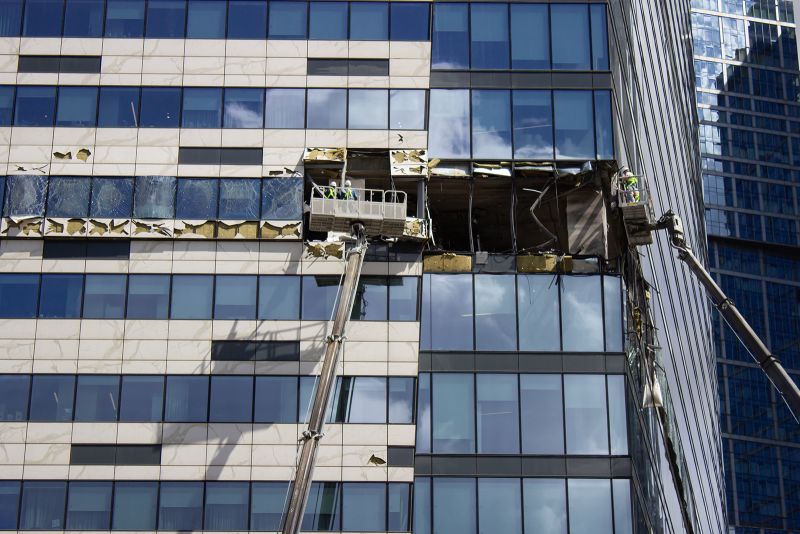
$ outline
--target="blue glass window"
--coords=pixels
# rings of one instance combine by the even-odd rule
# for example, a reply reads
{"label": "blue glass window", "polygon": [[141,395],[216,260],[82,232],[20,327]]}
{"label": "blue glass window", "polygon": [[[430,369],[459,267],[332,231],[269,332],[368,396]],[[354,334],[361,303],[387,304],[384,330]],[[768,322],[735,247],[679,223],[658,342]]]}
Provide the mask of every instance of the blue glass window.
{"label": "blue glass window", "polygon": [[39,318],[57,318],[61,319],[80,318],[81,314],[81,304],[83,281],[83,275],[77,274],[42,274],[39,313]]}
{"label": "blue glass window", "polygon": [[478,501],[479,533],[488,534],[495,532],[501,532],[509,534],[522,534],[521,488],[520,480],[515,478],[480,478],[478,482]]}
{"label": "blue glass window", "polygon": [[219,210],[218,215],[221,220],[259,220],[261,179],[235,179],[221,179],[219,187]]}
{"label": "blue glass window", "polygon": [[62,29],[62,20],[64,9],[64,0],[26,0],[22,35],[25,37],[60,37]]}
{"label": "blue glass window", "polygon": [[567,454],[608,454],[609,447],[606,402],[606,392],[605,377],[601,375],[587,375],[569,374],[564,376],[564,392],[566,440]]}
{"label": "blue glass window", "polygon": [[214,422],[252,422],[253,392],[253,377],[247,376],[211,376],[211,387],[209,421]]}
{"label": "blue glass window", "polygon": [[17,92],[14,119],[14,126],[52,126],[54,119],[56,87],[22,86],[17,86]]}
{"label": "blue glass window", "polygon": [[11,274],[5,273],[0,275],[0,318],[32,318],[36,316],[39,288],[39,275],[33,274]]}
{"label": "blue glass window", "polygon": [[176,183],[176,178],[169,176],[137,176],[134,194],[134,208],[133,213],[134,217],[141,218],[170,219],[174,218]]}
{"label": "blue glass window", "polygon": [[511,38],[511,65],[513,69],[541,70],[550,69],[550,26],[548,12],[548,6],[543,4],[510,4]]}
{"label": "blue glass window", "polygon": [[188,8],[187,31],[186,38],[225,39],[226,15],[226,4],[225,0],[189,0]]}
{"label": "blue glass window", "polygon": [[54,176],[49,179],[48,190],[47,207],[46,212],[49,217],[87,217],[89,210],[90,178],[86,177],[58,177]]}
{"label": "blue glass window", "polygon": [[177,181],[176,218],[187,220],[208,220],[217,218],[218,192],[218,180],[214,178],[184,178]]}
{"label": "blue glass window", "polygon": [[353,2],[350,6],[350,40],[389,40],[389,8],[387,3],[357,2]]}
{"label": "blue glass window", "polygon": [[508,4],[487,4],[471,3],[471,68],[476,69],[508,69],[509,65]]}
{"label": "blue glass window", "polygon": [[512,140],[510,90],[472,90],[472,137],[473,157],[477,159],[499,159],[512,158]]}
{"label": "blue glass window", "polygon": [[311,486],[304,516],[301,526],[301,531],[333,531],[340,530],[340,525],[341,519],[340,515],[341,485],[334,482],[314,482]]}
{"label": "blue glass window", "polygon": [[224,111],[224,128],[262,128],[264,119],[264,91],[261,89],[249,88],[229,88],[225,90]]}
{"label": "blue glass window", "polygon": [[47,187],[47,176],[25,175],[13,175],[6,178],[6,192],[5,199],[4,216],[8,217],[29,216],[43,216],[45,211],[45,199]]}
{"label": "blue glass window", "polygon": [[222,275],[216,277],[216,289],[214,307],[214,319],[243,320],[252,320],[256,318],[257,277],[246,275]]}
{"label": "blue glass window", "polygon": [[107,481],[100,482],[90,481],[72,481],[69,485],[69,494],[67,506],[66,530],[108,530],[110,526],[111,515],[112,483]]}
{"label": "blue glass window", "polygon": [[14,105],[14,86],[2,86],[0,89],[0,126],[9,126],[12,124],[12,120]]}
{"label": "blue glass window", "polygon": [[551,31],[552,67],[556,70],[589,70],[591,66],[590,43],[589,12],[588,4],[557,4],[551,6]]}
{"label": "blue glass window", "polygon": [[429,15],[430,11],[428,3],[422,3],[402,2],[396,3],[390,2],[391,10],[391,30],[390,39],[396,41],[428,41],[429,23]]}
{"label": "blue glass window", "polygon": [[127,308],[127,319],[166,319],[168,315],[170,280],[169,275],[129,275],[129,282]]}
{"label": "blue glass window", "polygon": [[595,70],[609,70],[608,34],[607,33],[606,6],[598,4],[590,5],[591,19],[591,37],[592,59],[592,68]]}
{"label": "blue glass window", "polygon": [[298,378],[289,376],[257,376],[256,380],[255,401],[255,422],[272,423],[295,423],[298,419]]}
{"label": "blue glass window", "polygon": [[100,87],[100,94],[98,124],[99,127],[138,127],[139,92],[139,88],[131,87]]}
{"label": "blue glass window", "polygon": [[307,94],[307,127],[317,129],[345,129],[347,117],[347,90],[343,89],[308,89]]}
{"label": "blue glass window", "polygon": [[556,374],[528,375],[520,375],[520,391],[522,442],[522,454],[564,454],[564,438],[562,380],[560,375]]}
{"label": "blue glass window", "polygon": [[423,286],[421,328],[421,345],[423,350],[473,350],[473,305],[472,274],[440,275],[424,275]]}
{"label": "blue glass window", "polygon": [[266,89],[265,106],[266,110],[265,121],[265,128],[288,128],[301,129],[305,127],[305,107],[306,91],[303,89]]}
{"label": "blue glass window", "polygon": [[611,455],[628,455],[628,450],[627,419],[626,415],[625,402],[626,395],[625,380],[624,375],[609,375],[607,379],[609,414],[609,420]]}
{"label": "blue glass window", "polygon": [[307,23],[307,2],[285,1],[274,1],[269,3],[268,32],[269,39],[306,39]]}
{"label": "blue glass window", "polygon": [[187,128],[220,128],[222,119],[222,89],[218,88],[192,88],[186,87],[183,91],[182,127]]}
{"label": "blue glass window", "polygon": [[212,275],[174,275],[172,282],[171,310],[171,319],[212,319],[213,285],[214,279]]}
{"label": "blue glass window", "polygon": [[119,376],[93,375],[78,375],[75,409],[75,421],[102,422],[110,422],[117,421],[119,401]]}
{"label": "blue glass window", "polygon": [[413,377],[390,377],[388,399],[389,404],[388,415],[388,422],[391,424],[408,424],[413,423],[414,389],[414,385],[415,381]]}
{"label": "blue glass window", "polygon": [[336,384],[330,417],[336,423],[355,423],[366,424],[385,423],[387,419],[387,380],[383,377],[341,377]]}
{"label": "blue glass window", "polygon": [[447,373],[432,374],[432,452],[436,454],[466,454],[475,453],[475,427],[474,376],[469,374]]}
{"label": "blue glass window", "polygon": [[66,8],[63,35],[65,37],[102,37],[103,25],[105,3],[104,0],[69,0],[66,4]]}
{"label": "blue glass window", "polygon": [[337,294],[339,277],[323,276],[303,276],[303,291],[302,320],[330,320]]}
{"label": "blue glass window", "polygon": [[160,494],[158,517],[158,530],[187,531],[202,529],[203,496],[203,482],[162,482]]}
{"label": "blue glass window", "polygon": [[92,178],[92,190],[90,208],[90,217],[101,218],[128,218],[132,215],[133,195],[133,178]]}
{"label": "blue glass window", "polygon": [[280,276],[259,276],[258,319],[263,320],[300,320],[300,276],[282,275]]}
{"label": "blue glass window", "polygon": [[140,127],[173,128],[177,128],[180,123],[181,88],[171,88],[143,87],[141,93]]}
{"label": "blue glass window", "polygon": [[514,454],[519,453],[520,447],[519,424],[519,407],[518,384],[517,376],[512,374],[477,374],[476,381],[477,452],[487,454]]}
{"label": "blue glass window", "polygon": [[610,480],[568,479],[570,534],[587,534],[599,532],[612,532],[612,509]]}
{"label": "blue glass window", "polygon": [[597,150],[596,157],[600,160],[610,160],[614,159],[613,120],[611,104],[611,95],[610,91],[594,91],[596,140]]}
{"label": "blue glass window", "polygon": [[298,220],[302,218],[303,191],[303,178],[274,178],[262,180],[262,197],[261,220]]}
{"label": "blue glass window", "polygon": [[441,477],[432,479],[433,485],[433,531],[437,534],[476,534],[477,530],[475,508],[476,510],[476,480],[471,478],[447,478]]}
{"label": "blue glass window", "polygon": [[417,321],[417,305],[418,283],[419,279],[416,277],[389,277],[389,320],[394,321]]}
{"label": "blue glass window", "polygon": [[280,482],[252,482],[251,487],[250,531],[276,531],[280,529],[284,511],[286,495],[289,489],[288,483]]}
{"label": "blue glass window", "polygon": [[20,28],[22,19],[23,5],[23,0],[6,0],[0,4],[0,36],[6,37],[7,36],[15,37],[20,35]]}
{"label": "blue glass window", "polygon": [[117,530],[142,531],[152,531],[156,529],[156,518],[158,494],[158,482],[116,481],[114,487],[114,499],[113,522],[112,529]]}
{"label": "blue glass window", "polygon": [[23,485],[22,500],[20,514],[20,529],[27,530],[64,530],[64,513],[66,505],[66,497],[67,483],[63,481],[25,481]]}
{"label": "blue glass window", "polygon": [[[555,141],[557,159],[576,160],[591,160],[595,157],[592,91],[554,91]],[[562,6],[550,6],[554,8]]]}
{"label": "blue glass window", "polygon": [[[551,91],[522,90],[513,90],[514,159],[552,160],[554,155],[553,138],[553,121]],[[529,7],[527,5],[517,4],[513,6]]]}
{"label": "blue glass window", "polygon": [[516,283],[514,275],[477,275],[474,280],[475,288],[475,328],[476,350],[493,351],[513,351],[517,349],[516,312]]}
{"label": "blue glass window", "polygon": [[348,36],[348,2],[311,2],[310,6],[309,39],[316,40],[347,40]]}
{"label": "blue glass window", "polygon": [[106,16],[105,37],[119,37],[132,38],[144,36],[145,0],[106,0],[107,4],[106,11]]}
{"label": "blue glass window", "polygon": [[606,276],[603,280],[603,290],[605,325],[605,337],[606,351],[617,352],[622,352],[624,347],[622,317],[621,284],[620,278],[611,276]]}
{"label": "blue glass window", "polygon": [[30,377],[26,375],[4,375],[0,377],[0,421],[23,421],[27,420],[28,399],[30,384]]}
{"label": "blue glass window", "polygon": [[18,481],[0,481],[0,530],[17,530],[17,523],[19,507],[19,501],[21,489],[21,483]]}
{"label": "blue glass window", "polygon": [[383,531],[386,527],[386,485],[382,483],[346,483],[342,484],[342,530],[367,532],[372,531]]}
{"label": "blue glass window", "polygon": [[98,87],[61,87],[58,92],[58,105],[56,119],[56,126],[81,126],[88,127],[95,126],[96,122],[97,100]]}
{"label": "blue glass window", "polygon": [[561,300],[563,343],[563,351],[600,352],[604,350],[604,330],[602,309],[601,282],[601,276],[570,276],[561,280]]}
{"label": "blue glass window", "polygon": [[207,482],[205,498],[204,523],[203,531],[248,531],[248,513],[250,485],[248,482]]}
{"label": "blue glass window", "polygon": [[209,383],[209,376],[167,376],[166,399],[164,411],[164,420],[168,422],[207,422]]}
{"label": "blue glass window", "polygon": [[545,532],[549,534],[565,534],[567,530],[567,510],[565,481],[561,479],[545,479],[525,478],[523,482],[524,527],[526,533],[535,532]]}
{"label": "blue glass window", "polygon": [[388,103],[388,90],[368,89],[349,89],[348,124],[348,128],[353,129],[387,129],[389,116]]}
{"label": "blue glass window", "polygon": [[228,28],[227,37],[230,39],[252,39],[257,40],[266,38],[267,3],[261,0],[229,0],[228,5]]}
{"label": "blue glass window", "polygon": [[390,111],[389,128],[393,129],[422,130],[425,128],[426,107],[426,92],[422,90],[393,89],[389,91],[390,95]]}
{"label": "blue glass window", "polygon": [[40,375],[33,375],[31,390],[31,396],[29,421],[72,421],[75,384],[75,377],[71,375]]}
{"label": "blue glass window", "polygon": [[122,379],[120,421],[155,422],[162,422],[162,416],[164,393],[164,376],[147,376],[125,375]]}
{"label": "blue glass window", "polygon": [[430,93],[429,132],[429,152],[431,156],[439,158],[470,158],[470,152],[470,103],[469,90],[432,89]]}
{"label": "blue glass window", "polygon": [[[404,532],[410,530],[410,510],[411,494],[410,496],[411,485],[404,483],[388,483],[388,518],[387,531],[394,532]],[[418,530],[416,534],[421,534]]]}
{"label": "blue glass window", "polygon": [[469,37],[468,24],[469,16],[467,4],[434,3],[434,14],[432,44],[432,53],[431,68],[436,69],[464,69],[469,68]]}
{"label": "blue glass window", "polygon": [[149,0],[147,6],[147,16],[146,37],[151,38],[183,38],[185,34],[186,12],[186,0]]}

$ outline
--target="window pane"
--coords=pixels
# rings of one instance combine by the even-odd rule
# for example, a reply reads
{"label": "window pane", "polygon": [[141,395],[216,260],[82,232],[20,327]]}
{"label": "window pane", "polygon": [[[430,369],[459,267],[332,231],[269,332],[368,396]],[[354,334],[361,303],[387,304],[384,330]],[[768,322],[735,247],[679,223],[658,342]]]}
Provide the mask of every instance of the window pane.
{"label": "window pane", "polygon": [[343,501],[342,516],[342,531],[382,531],[386,529],[386,484],[381,482],[377,483],[365,483],[343,483],[342,496]]}
{"label": "window pane", "polygon": [[503,90],[472,90],[472,136],[473,158],[481,158],[494,159],[511,157],[512,149],[511,113],[510,92]]}
{"label": "window pane", "polygon": [[188,11],[187,34],[187,38],[225,39],[226,14],[226,0],[189,0]]}
{"label": "window pane", "polygon": [[[410,507],[410,493],[411,485],[406,483],[388,483],[388,520],[387,531],[394,532],[402,532],[410,530],[410,523],[409,519]],[[420,534],[419,531],[415,531]]]}
{"label": "window pane", "polygon": [[427,373],[420,373],[418,380],[419,384],[418,391],[418,401],[416,409],[417,413],[416,428],[416,453],[431,453],[431,375]]}
{"label": "window pane", "polygon": [[414,507],[413,522],[413,530],[414,534],[431,534],[432,513],[431,506],[431,479],[426,477],[424,478],[414,478],[414,496],[413,503]]}
{"label": "window pane", "polygon": [[255,421],[262,423],[295,423],[298,419],[297,403],[298,399],[298,377],[282,376],[257,376],[256,380],[255,403]]}
{"label": "window pane", "polygon": [[64,514],[66,502],[66,482],[60,481],[47,482],[31,481],[25,481],[23,485],[22,502],[20,516],[20,530],[62,530],[64,526]]}
{"label": "window pane", "polygon": [[301,526],[301,531],[323,531],[340,530],[340,517],[339,513],[340,505],[340,492],[341,484],[334,482],[314,482],[311,486],[304,517]]}
{"label": "window pane", "polygon": [[551,95],[551,91],[515,90],[513,94],[514,148],[514,159],[520,159],[527,158],[543,160],[552,160],[554,156],[553,135],[553,123]]}
{"label": "window pane", "polygon": [[75,377],[70,375],[34,375],[31,390],[30,414],[28,418],[32,421],[72,421],[75,383]]}
{"label": "window pane", "polygon": [[576,375],[570,374],[564,376],[567,454],[608,454],[608,431],[606,405],[606,392],[604,376],[598,375]]}
{"label": "window pane", "polygon": [[[473,375],[451,374],[440,374],[432,374],[433,393],[432,397],[433,417],[433,443],[433,454],[442,454],[475,453],[475,448],[474,424],[475,420],[474,405],[474,388]],[[433,529],[438,533],[439,529]]]}
{"label": "window pane", "polygon": [[261,191],[261,179],[237,178],[235,179],[221,179],[219,186],[219,206],[218,217],[222,220],[258,220],[260,208],[259,202]]}
{"label": "window pane", "polygon": [[262,89],[240,88],[227,88],[225,92],[224,117],[224,128],[262,128],[264,117],[264,92]]}
{"label": "window pane", "polygon": [[388,118],[388,91],[376,89],[351,89],[349,92],[349,108],[348,106],[349,120],[348,127],[351,129],[386,129]]}
{"label": "window pane", "polygon": [[203,482],[164,482],[161,484],[158,529],[163,530],[202,530]]}
{"label": "window pane", "polygon": [[172,319],[212,319],[213,288],[214,277],[210,275],[173,275],[170,313]]}
{"label": "window pane", "polygon": [[477,350],[496,351],[514,351],[517,347],[516,320],[515,281],[515,275],[475,275],[475,333]]}
{"label": "window pane", "polygon": [[128,530],[151,531],[156,529],[156,518],[158,487],[158,482],[142,482],[116,481],[114,490],[113,530]]}
{"label": "window pane", "polygon": [[522,454],[564,454],[564,446],[562,384],[560,375],[520,375],[521,422],[522,432]]}
{"label": "window pane", "polygon": [[98,178],[96,177],[92,179],[92,191],[90,207],[90,217],[103,218],[128,218],[132,215],[133,195],[133,178]]}
{"label": "window pane", "polygon": [[90,319],[120,319],[124,318],[126,287],[127,277],[122,275],[86,274],[83,308],[83,318]]}
{"label": "window pane", "polygon": [[173,128],[179,127],[180,122],[181,88],[168,88],[142,87],[141,94],[140,127]]}
{"label": "window pane", "polygon": [[529,478],[523,480],[524,513],[526,534],[566,534],[567,526],[565,481],[561,479],[535,479]]}
{"label": "window pane", "polygon": [[251,485],[251,500],[250,531],[275,531],[280,529],[285,503],[286,496],[288,491],[288,483],[280,482],[253,482]]}
{"label": "window pane", "polygon": [[137,218],[165,218],[170,219],[174,218],[176,183],[176,178],[169,176],[137,176],[134,193],[134,206],[133,215]]}
{"label": "window pane", "polygon": [[625,379],[623,375],[608,375],[608,382],[609,423],[612,455],[628,455],[628,444],[627,423],[625,399],[626,398]]}
{"label": "window pane", "polygon": [[609,480],[568,479],[570,534],[587,534],[601,532],[612,532],[611,489]]}
{"label": "window pane", "polygon": [[54,118],[56,87],[21,86],[17,86],[17,92],[14,119],[15,126],[52,126]]}
{"label": "window pane", "polygon": [[464,479],[452,478],[433,478],[433,531],[437,534],[476,534],[476,498],[475,479],[469,478]]}
{"label": "window pane", "polygon": [[215,297],[214,318],[218,320],[223,319],[236,320],[234,319],[251,320],[256,318],[257,277],[244,275],[240,276],[225,275],[216,277],[216,290]]}
{"label": "window pane", "polygon": [[604,347],[603,338],[603,322],[600,283],[602,279],[598,276],[581,277],[577,276],[561,277],[561,298],[564,351],[602,351]]}
{"label": "window pane", "polygon": [[185,34],[186,6],[185,0],[150,0],[147,5],[147,20],[146,37],[151,38],[183,38]]}
{"label": "window pane", "polygon": [[553,61],[552,68],[558,70],[587,70],[591,68],[590,48],[589,13],[587,4],[560,4],[551,6],[551,23],[552,53]]}
{"label": "window pane", "polygon": [[477,415],[478,453],[491,454],[519,454],[519,426],[520,422],[519,415],[518,388],[517,375],[477,374]]}
{"label": "window pane", "polygon": [[176,218],[187,220],[207,220],[216,219],[217,215],[218,195],[218,179],[214,178],[205,179],[197,178],[184,178],[177,181]]}
{"label": "window pane", "polygon": [[58,109],[57,113],[56,126],[78,126],[93,127],[96,123],[97,97],[98,91],[96,87],[61,87],[58,92]]}
{"label": "window pane", "polygon": [[508,8],[507,4],[473,4],[471,6],[471,68],[476,69],[509,69]]}
{"label": "window pane", "polygon": [[397,3],[390,3],[391,9],[391,40],[398,41],[424,41],[428,40],[429,17],[429,4],[425,3],[413,3],[409,2]]}
{"label": "window pane", "polygon": [[30,377],[27,375],[4,375],[0,377],[0,421],[23,421],[27,420],[28,396],[30,385]]}
{"label": "window pane", "polygon": [[423,290],[421,328],[421,342],[423,350],[473,350],[472,274],[441,275],[437,274],[428,274],[423,276]]}
{"label": "window pane", "polygon": [[432,89],[430,93],[429,132],[429,155],[441,158],[470,158],[470,144],[469,121],[470,117],[469,90]]}
{"label": "window pane", "polygon": [[108,530],[110,527],[112,486],[111,482],[74,482],[69,483],[69,495],[67,509],[66,530]]}
{"label": "window pane", "polygon": [[18,523],[19,500],[20,496],[21,486],[19,481],[0,481],[0,529],[5,530],[16,530]]}
{"label": "window pane", "polygon": [[248,529],[249,482],[206,482],[204,530],[225,531],[244,531]]}
{"label": "window pane", "polygon": [[[4,87],[0,87],[0,126],[10,126],[12,123],[12,119],[14,104],[14,86],[6,86]],[[2,19],[0,19],[0,29],[2,25]],[[0,10],[2,10],[2,5],[0,5]]]}
{"label": "window pane", "polygon": [[511,4],[511,65],[512,69],[545,70],[550,68],[550,45],[548,9],[547,5],[541,4]]}
{"label": "window pane", "polygon": [[46,214],[50,217],[87,217],[89,210],[90,178],[86,177],[54,177],[50,178],[48,186],[49,189]]}
{"label": "window pane", "polygon": [[350,40],[389,40],[389,12],[387,3],[377,3],[353,2],[350,6]]}
{"label": "window pane", "polygon": [[434,3],[434,17],[432,41],[432,69],[469,69],[469,59],[468,4]]}
{"label": "window pane", "polygon": [[592,59],[592,68],[595,70],[609,70],[608,43],[606,12],[606,6],[597,4],[599,5],[590,5],[591,15],[591,37]]}
{"label": "window pane", "polygon": [[144,28],[145,0],[106,0],[107,4],[106,13],[106,18],[105,37],[124,37],[131,38],[143,36]]}
{"label": "window pane", "polygon": [[413,377],[389,377],[389,424],[408,424],[413,423],[414,391],[414,383],[415,381]]}
{"label": "window pane", "polygon": [[64,319],[81,318],[81,305],[83,286],[83,275],[77,274],[44,274],[41,280],[41,290],[39,308],[39,318],[49,318]]}
{"label": "window pane", "polygon": [[390,91],[390,121],[389,128],[394,129],[421,130],[425,128],[425,90],[412,90],[394,89]]}
{"label": "window pane", "polygon": [[269,2],[268,35],[269,39],[306,39],[307,17],[307,3],[303,2],[285,1]]}
{"label": "window pane", "polygon": [[63,37],[102,37],[104,10],[104,0],[69,0],[66,5]]}
{"label": "window pane", "polygon": [[129,376],[125,375],[122,380],[122,384],[120,421],[161,422],[162,414],[164,394],[164,376]]}
{"label": "window pane", "polygon": [[499,532],[506,534],[522,534],[521,493],[520,479],[515,478],[480,478],[478,482],[478,515],[480,520],[479,532],[483,534],[492,534]]}
{"label": "window pane", "polygon": [[228,28],[227,37],[230,39],[266,39],[266,32],[267,6],[263,0],[229,0],[228,5]]}
{"label": "window pane", "polygon": [[35,176],[15,175],[17,176],[7,176],[4,216],[9,217],[32,216],[43,216],[45,212],[45,199],[48,181],[46,176]]}
{"label": "window pane", "polygon": [[266,89],[266,128],[291,128],[300,129],[304,128],[305,122],[305,89]]}
{"label": "window pane", "polygon": [[[22,17],[23,5],[22,0],[8,0],[0,4],[0,36],[4,36],[16,37],[20,35],[20,29]],[[11,530],[16,529],[16,525]]]}
{"label": "window pane", "polygon": [[611,105],[611,95],[610,91],[595,91],[594,94],[597,154],[597,159],[604,160],[610,160],[614,159],[613,120]]}
{"label": "window pane", "polygon": [[211,394],[209,420],[213,422],[252,422],[253,388],[253,378],[249,376],[211,376]]}
{"label": "window pane", "polygon": [[166,319],[168,314],[170,279],[169,275],[129,275],[129,283],[127,309],[127,319]]}
{"label": "window pane", "polygon": [[64,8],[64,0],[26,0],[25,5],[25,12],[22,35],[25,37],[60,37],[62,29],[62,19]]}
{"label": "window pane", "polygon": [[346,103],[347,91],[343,89],[308,89],[308,114],[307,127],[317,129],[342,129],[346,128]]}
{"label": "window pane", "polygon": [[310,22],[309,39],[316,40],[347,40],[348,36],[347,28],[348,12],[348,4],[345,2],[310,2]]}
{"label": "window pane", "polygon": [[418,284],[419,278],[415,277],[389,277],[389,320],[396,321],[417,321],[417,316]]}
{"label": "window pane", "polygon": [[285,275],[281,276],[259,276],[258,319],[267,320],[298,320],[300,316],[300,285],[301,281],[299,276]]}
{"label": "window pane", "polygon": [[262,180],[262,197],[261,220],[298,220],[302,218],[303,195],[303,178],[273,178]]}
{"label": "window pane", "polygon": [[386,411],[387,405],[387,381],[385,377],[343,377],[337,384],[333,407],[336,422],[351,423],[385,423],[387,415]]}
{"label": "window pane", "polygon": [[554,107],[556,120],[555,129],[556,159],[575,159],[586,160],[595,158],[592,94],[590,91],[554,91]]}
{"label": "window pane", "polygon": [[117,420],[117,408],[119,404],[119,376],[89,375],[78,375],[75,414],[75,421],[112,422]]}
{"label": "window pane", "polygon": [[339,276],[303,276],[303,297],[302,320],[330,320],[338,290],[339,280]]}
{"label": "window pane", "polygon": [[207,420],[209,378],[205,376],[168,376],[164,420],[170,422],[203,422]]}
{"label": "window pane", "polygon": [[606,276],[603,280],[606,347],[606,351],[623,352],[622,315],[622,308],[620,278],[610,276]]}
{"label": "window pane", "polygon": [[387,320],[388,294],[387,280],[386,277],[377,277],[363,276],[360,280],[353,309],[351,315],[351,319],[356,320],[370,320],[383,321]]}
{"label": "window pane", "polygon": [[633,534],[633,529],[631,511],[631,482],[627,479],[613,479],[612,482],[613,493],[615,534]]}
{"label": "window pane", "polygon": [[31,274],[0,274],[0,318],[34,318],[36,315],[39,290],[39,275]]}
{"label": "window pane", "polygon": [[218,88],[187,88],[183,88],[183,100],[182,127],[187,128],[220,128],[222,116],[222,90]]}

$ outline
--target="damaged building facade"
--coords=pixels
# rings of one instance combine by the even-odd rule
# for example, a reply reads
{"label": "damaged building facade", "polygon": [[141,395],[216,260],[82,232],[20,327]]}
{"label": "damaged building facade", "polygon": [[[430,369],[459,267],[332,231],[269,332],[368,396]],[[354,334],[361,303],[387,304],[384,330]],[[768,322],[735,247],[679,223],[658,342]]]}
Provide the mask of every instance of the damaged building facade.
{"label": "damaged building facade", "polygon": [[[306,531],[453,533],[721,533],[725,527],[716,384],[709,308],[700,288],[676,261],[664,235],[651,235],[647,225],[669,208],[685,218],[688,242],[705,258],[688,1],[474,2],[239,0],[14,0],[0,3],[0,156],[7,168],[0,181],[0,530],[279,531],[346,261],[345,242],[309,221],[309,207],[335,180],[344,196],[346,180],[364,201],[403,205],[404,217],[364,223],[371,240],[345,342],[302,528]],[[638,187],[624,187],[622,168],[638,176]]]}

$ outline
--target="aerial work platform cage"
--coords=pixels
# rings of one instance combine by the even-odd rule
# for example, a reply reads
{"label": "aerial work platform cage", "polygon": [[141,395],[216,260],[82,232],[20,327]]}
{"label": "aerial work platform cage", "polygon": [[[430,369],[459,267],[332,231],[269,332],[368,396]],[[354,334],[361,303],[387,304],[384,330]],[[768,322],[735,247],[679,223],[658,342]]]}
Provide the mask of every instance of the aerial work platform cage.
{"label": "aerial work platform cage", "polygon": [[309,227],[311,231],[328,232],[350,232],[353,223],[362,223],[368,236],[402,237],[406,220],[407,206],[406,192],[396,190],[385,190],[358,188],[337,188],[315,185],[311,190]]}

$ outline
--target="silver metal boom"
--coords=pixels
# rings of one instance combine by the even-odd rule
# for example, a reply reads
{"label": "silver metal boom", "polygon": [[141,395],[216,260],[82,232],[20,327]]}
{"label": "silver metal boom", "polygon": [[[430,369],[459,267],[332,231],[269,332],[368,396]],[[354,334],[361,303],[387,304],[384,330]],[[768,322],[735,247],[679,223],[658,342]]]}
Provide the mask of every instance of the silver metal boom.
{"label": "silver metal boom", "polygon": [[301,435],[302,449],[282,530],[283,534],[299,534],[309,493],[314,469],[319,440],[322,436],[325,417],[328,411],[330,395],[336,376],[336,371],[346,326],[353,308],[367,245],[364,228],[359,222],[352,226],[351,234],[355,239],[355,244],[347,251],[345,273],[330,335],[326,339],[326,348],[322,368],[314,397],[308,427]]}

